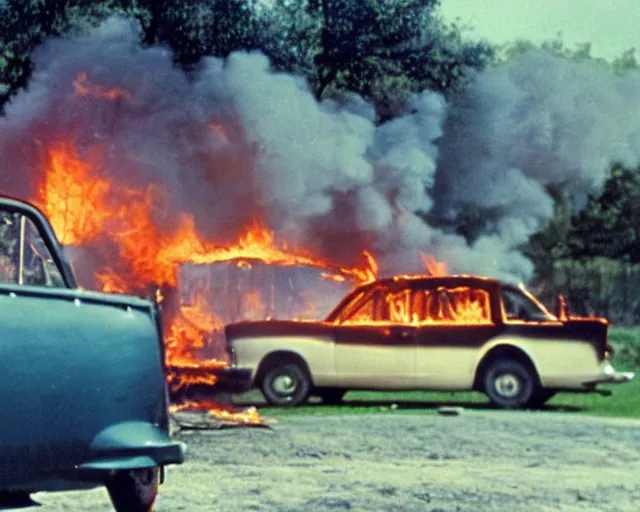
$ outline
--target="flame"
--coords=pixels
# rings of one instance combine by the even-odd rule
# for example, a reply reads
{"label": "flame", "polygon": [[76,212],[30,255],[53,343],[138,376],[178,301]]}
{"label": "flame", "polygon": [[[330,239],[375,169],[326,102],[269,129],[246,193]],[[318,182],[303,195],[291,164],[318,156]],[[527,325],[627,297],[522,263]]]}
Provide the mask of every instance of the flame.
{"label": "flame", "polygon": [[[105,244],[105,252],[118,254],[118,266],[102,266],[95,271],[95,277],[103,291],[140,294],[150,292],[157,298],[163,298],[162,287],[177,287],[178,269],[183,263],[207,264],[235,261],[237,265],[251,267],[253,260],[283,266],[305,265],[322,269],[325,278],[337,281],[352,280],[359,284],[375,280],[377,276],[377,265],[370,253],[363,253],[364,263],[359,267],[349,268],[334,265],[302,250],[293,250],[276,240],[274,233],[258,220],[250,224],[235,244],[223,246],[201,237],[197,230],[193,216],[183,212],[175,218],[175,229],[171,232],[162,231],[156,219],[161,218],[168,191],[153,185],[140,189],[135,189],[108,179],[109,174],[101,147],[90,147],[81,153],[72,142],[62,141],[50,145],[43,153],[44,172],[41,179],[38,198],[34,201],[47,214],[60,241],[66,245]],[[212,332],[221,330],[223,322],[208,306],[203,294],[196,293],[186,302],[179,305],[179,311],[173,315],[165,336],[168,382],[173,391],[192,385],[216,385],[215,371],[227,365],[227,361],[200,358],[197,352],[206,347]],[[85,73],[79,73],[74,84],[77,93],[108,99],[129,98],[127,91],[107,89],[89,82]],[[244,298],[245,313],[251,318],[264,317],[268,312],[259,294],[248,293]],[[304,315],[312,315],[314,305],[306,302]],[[221,137],[226,137],[222,127],[209,126]]]}
{"label": "flame", "polygon": [[251,425],[263,425],[263,422],[256,408],[250,407],[244,411],[240,411],[234,410],[230,407],[224,407],[213,402],[203,401],[197,402],[186,402],[182,404],[170,406],[170,413],[184,412],[193,412],[206,411],[207,415],[224,422]]}
{"label": "flame", "polygon": [[425,325],[467,325],[471,324],[486,325],[493,324],[490,306],[490,295],[487,291],[466,286],[448,287],[440,286],[436,289],[416,290],[407,289],[399,292],[385,294],[379,304],[372,298],[368,299],[352,316],[342,323],[350,325],[365,324],[382,324],[397,323],[416,326]]}
{"label": "flame", "polygon": [[116,88],[108,89],[101,85],[92,83],[88,78],[87,72],[76,72],[76,78],[73,82],[73,87],[76,94],[83,96],[89,96],[100,99],[106,99],[112,101],[120,98],[127,99],[131,99],[131,95],[127,90]]}
{"label": "flame", "polygon": [[421,253],[421,257],[428,272],[430,276],[444,276],[448,275],[448,270],[446,262],[440,262],[436,260],[434,256],[426,253]]}
{"label": "flame", "polygon": [[452,288],[440,287],[433,291],[429,290],[423,290],[425,309],[423,324],[492,324],[489,292],[464,286]]}
{"label": "flame", "polygon": [[66,245],[77,245],[96,239],[107,220],[113,215],[108,205],[107,199],[112,188],[109,181],[95,176],[96,165],[91,165],[99,156],[94,149],[83,161],[72,144],[64,141],[47,151],[46,160],[46,173],[40,189],[41,200],[57,235],[61,242]]}

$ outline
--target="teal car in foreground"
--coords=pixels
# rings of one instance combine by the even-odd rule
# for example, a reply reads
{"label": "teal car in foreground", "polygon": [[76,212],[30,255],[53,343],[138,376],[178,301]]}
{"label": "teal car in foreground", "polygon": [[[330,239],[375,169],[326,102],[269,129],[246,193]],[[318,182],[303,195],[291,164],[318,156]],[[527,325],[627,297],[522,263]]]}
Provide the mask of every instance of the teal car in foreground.
{"label": "teal car in foreground", "polygon": [[185,446],[170,439],[163,347],[158,307],[155,303],[135,297],[87,291],[78,288],[71,268],[49,222],[37,208],[20,201],[0,196],[0,359],[2,366],[0,377],[0,506],[27,504],[32,492],[70,490],[106,486],[116,511],[151,511],[165,465],[182,463]]}

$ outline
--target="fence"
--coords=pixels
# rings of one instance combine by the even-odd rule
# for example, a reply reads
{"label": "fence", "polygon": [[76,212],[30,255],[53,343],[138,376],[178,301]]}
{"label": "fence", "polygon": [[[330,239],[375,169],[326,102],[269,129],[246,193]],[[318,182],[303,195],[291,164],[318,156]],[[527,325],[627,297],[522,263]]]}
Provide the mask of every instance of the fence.
{"label": "fence", "polygon": [[588,316],[592,315],[606,317],[614,324],[627,325],[640,324],[640,265],[606,258],[594,258],[582,260],[559,260],[554,263],[553,274],[550,280],[533,287],[543,301],[550,303],[554,294],[561,293],[566,295],[572,312]]}

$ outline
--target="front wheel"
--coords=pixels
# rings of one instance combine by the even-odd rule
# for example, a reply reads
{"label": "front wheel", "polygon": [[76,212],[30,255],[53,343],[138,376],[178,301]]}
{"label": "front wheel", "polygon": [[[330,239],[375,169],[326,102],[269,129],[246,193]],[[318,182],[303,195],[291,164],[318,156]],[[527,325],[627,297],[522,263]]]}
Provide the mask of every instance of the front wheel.
{"label": "front wheel", "polygon": [[118,512],[151,512],[158,492],[160,476],[160,469],[157,467],[123,471],[119,471],[107,481],[106,486],[114,508]]}
{"label": "front wheel", "polygon": [[531,399],[537,386],[535,375],[523,364],[518,361],[511,359],[502,359],[491,362],[486,369],[484,373],[484,391],[494,405],[502,408],[511,409],[516,409],[525,407]]}
{"label": "front wheel", "polygon": [[311,391],[311,380],[305,368],[298,363],[290,362],[291,363],[278,364],[270,367],[265,373],[261,382],[261,389],[268,403],[277,406],[289,406],[291,407],[299,405],[306,401]]}

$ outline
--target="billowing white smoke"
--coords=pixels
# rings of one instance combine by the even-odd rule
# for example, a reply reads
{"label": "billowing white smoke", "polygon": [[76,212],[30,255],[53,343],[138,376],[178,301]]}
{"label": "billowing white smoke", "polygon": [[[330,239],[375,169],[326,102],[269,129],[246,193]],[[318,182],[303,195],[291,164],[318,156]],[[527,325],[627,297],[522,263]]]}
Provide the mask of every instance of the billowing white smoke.
{"label": "billowing white smoke", "polygon": [[[420,251],[447,262],[452,272],[472,272],[512,279],[528,279],[533,268],[516,250],[552,213],[552,201],[543,186],[564,181],[575,192],[582,192],[602,182],[611,158],[637,163],[638,79],[615,80],[595,67],[536,54],[525,55],[515,66],[487,71],[450,108],[435,92],[416,95],[405,116],[375,127],[372,108],[356,96],[341,104],[329,101],[318,103],[300,78],[271,72],[266,58],[259,54],[234,53],[226,60],[205,58],[198,70],[188,76],[173,66],[170,53],[161,47],[141,49],[135,24],[114,17],[86,36],[48,41],[35,54],[35,71],[27,90],[15,97],[0,120],[3,192],[34,199],[43,164],[42,151],[60,140],[73,140],[81,152],[102,147],[100,172],[124,187],[159,185],[170,193],[154,211],[154,223],[166,232],[173,231],[178,212],[193,213],[199,233],[219,243],[234,241],[255,218],[260,218],[283,239],[346,265],[361,261],[360,252],[369,248],[380,261],[382,274],[424,271]],[[470,204],[487,213],[488,230],[470,246],[462,238],[426,224],[417,214],[431,213],[432,218],[449,218]],[[128,95],[112,101],[76,94],[72,83],[82,71],[91,82],[128,91]]]}

